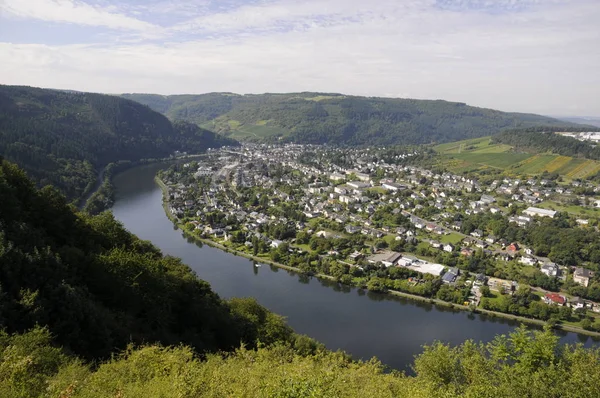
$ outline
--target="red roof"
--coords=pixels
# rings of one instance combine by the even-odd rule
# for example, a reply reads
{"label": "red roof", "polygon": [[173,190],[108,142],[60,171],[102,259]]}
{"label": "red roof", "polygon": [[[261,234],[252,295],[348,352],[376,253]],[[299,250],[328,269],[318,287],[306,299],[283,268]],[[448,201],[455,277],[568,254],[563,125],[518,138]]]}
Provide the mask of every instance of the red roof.
{"label": "red roof", "polygon": [[562,296],[556,293],[547,293],[545,296],[547,299],[555,303],[560,304],[565,304],[566,300],[565,297]]}

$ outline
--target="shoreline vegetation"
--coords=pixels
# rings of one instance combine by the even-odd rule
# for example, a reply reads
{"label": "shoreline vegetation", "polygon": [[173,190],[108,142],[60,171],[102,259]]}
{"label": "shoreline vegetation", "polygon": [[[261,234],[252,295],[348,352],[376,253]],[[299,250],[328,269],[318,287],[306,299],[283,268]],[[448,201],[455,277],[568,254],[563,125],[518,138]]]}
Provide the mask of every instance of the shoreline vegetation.
{"label": "shoreline vegetation", "polygon": [[[544,327],[549,324],[547,322],[540,320],[528,318],[522,316],[494,311],[475,307],[452,303],[433,298],[429,298],[409,293],[389,289],[381,293],[431,304],[446,309],[454,309],[460,311],[465,311],[494,318],[502,318],[527,324]],[[229,253],[249,259],[256,262],[274,266],[283,269],[299,274],[304,273],[298,268],[279,263],[269,259],[256,256],[226,247],[215,241],[197,236],[186,231],[173,215],[168,210],[168,189],[165,183],[157,176],[153,179],[160,188],[162,192],[162,202],[165,213],[171,222],[188,237],[202,243]],[[558,324],[551,326],[557,330],[571,332],[596,338],[600,338],[600,333],[568,325]],[[332,276],[320,273],[313,275],[317,278],[342,283]]]}
{"label": "shoreline vegetation", "polygon": [[114,188],[112,180],[115,176],[125,171],[138,166],[146,165],[164,162],[175,161],[181,159],[191,159],[205,156],[206,152],[195,154],[182,155],[175,157],[152,159],[143,159],[136,161],[120,161],[110,163],[102,168],[98,173],[98,178],[92,190],[86,192],[79,201],[77,205],[78,209],[92,214],[97,214],[112,207],[114,203]]}

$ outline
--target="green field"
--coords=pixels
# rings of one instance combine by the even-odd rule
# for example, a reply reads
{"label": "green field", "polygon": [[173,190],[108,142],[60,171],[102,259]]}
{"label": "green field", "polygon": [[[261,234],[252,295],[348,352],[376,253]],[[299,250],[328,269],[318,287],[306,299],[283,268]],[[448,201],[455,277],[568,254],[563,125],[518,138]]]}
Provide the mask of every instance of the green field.
{"label": "green field", "polygon": [[537,207],[554,210],[561,212],[566,212],[578,216],[587,216],[600,217],[600,208],[588,207],[584,207],[576,205],[563,205],[553,201],[546,201],[537,205]]}
{"label": "green field", "polygon": [[260,120],[255,123],[257,124],[247,124],[237,120],[222,118],[218,118],[214,120],[203,124],[202,123],[201,127],[218,132],[224,135],[237,140],[250,139],[259,139],[281,135],[284,131],[281,129],[269,125],[270,120]]}
{"label": "green field", "polygon": [[450,233],[449,235],[445,235],[441,237],[440,242],[443,243],[450,243],[454,245],[455,245],[459,243],[463,240],[463,236],[457,233]]}
{"label": "green field", "polygon": [[453,172],[458,173],[472,172],[491,168],[503,170],[512,175],[536,175],[544,172],[557,173],[569,179],[585,178],[600,172],[600,162],[587,159],[578,159],[549,153],[545,154],[536,154],[512,152],[512,146],[492,143],[490,136],[473,139],[443,144],[433,147],[441,156],[441,165]]}
{"label": "green field", "polygon": [[508,153],[487,153],[466,152],[458,154],[452,155],[453,158],[459,159],[467,162],[467,163],[504,169],[519,163],[532,156],[530,154]]}

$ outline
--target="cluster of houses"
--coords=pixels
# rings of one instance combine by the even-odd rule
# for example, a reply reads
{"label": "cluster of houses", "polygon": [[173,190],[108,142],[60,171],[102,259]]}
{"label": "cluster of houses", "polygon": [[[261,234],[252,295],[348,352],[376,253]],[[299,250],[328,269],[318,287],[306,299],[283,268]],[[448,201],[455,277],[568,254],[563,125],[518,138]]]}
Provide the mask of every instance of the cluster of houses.
{"label": "cluster of houses", "polygon": [[[312,231],[307,224],[312,219],[321,219],[340,224],[343,230],[342,235],[362,234],[373,240],[392,235],[397,239],[415,244],[424,239],[433,247],[445,252],[457,252],[465,256],[471,256],[480,248],[486,255],[495,256],[507,261],[515,259],[524,266],[536,266],[549,277],[564,276],[566,268],[534,255],[531,250],[476,229],[456,243],[442,243],[446,234],[460,234],[461,222],[455,221],[455,214],[505,213],[507,208],[498,204],[498,196],[510,206],[525,205],[526,209],[519,214],[507,216],[508,221],[523,227],[541,217],[556,217],[557,212],[539,207],[540,202],[555,195],[573,195],[572,189],[581,183],[574,182],[571,186],[559,186],[547,180],[504,178],[483,186],[475,179],[446,172],[439,173],[409,164],[414,152],[398,153],[392,158],[384,158],[376,147],[368,150],[331,148],[290,144],[284,145],[247,144],[239,148],[226,148],[210,151],[206,158],[197,161],[193,170],[188,166],[188,174],[198,180],[209,179],[211,185],[198,194],[192,184],[183,184],[181,176],[173,176],[167,181],[170,212],[179,217],[192,214],[198,218],[194,225],[211,236],[227,238],[229,233],[226,226],[199,219],[206,213],[217,211],[237,219],[249,236],[259,237],[275,247],[281,242],[269,238],[259,232],[260,227],[272,223],[283,223],[293,226],[298,231],[307,231],[325,238],[340,236],[327,231]],[[379,262],[387,266],[403,266],[424,273],[441,276],[445,283],[453,283],[459,270],[445,270],[443,265],[430,263],[411,256],[390,252],[384,252],[368,258],[368,262]],[[238,199],[236,190],[253,187],[269,191],[266,200],[267,207],[259,211],[245,207]],[[372,216],[383,207],[390,210],[393,215],[401,214],[409,220],[411,226],[395,227],[377,226]],[[304,216],[303,221],[273,215],[267,210],[282,203],[294,203]],[[589,270],[578,267],[572,276],[575,282],[587,287],[592,276]],[[435,209],[427,219],[417,216],[420,211],[429,208]],[[347,259],[354,263],[363,254],[358,250]],[[326,159],[344,158],[344,165]],[[293,191],[283,190],[282,186],[292,187]],[[284,172],[274,173],[274,168],[279,168]],[[317,154],[308,159],[306,153]],[[457,195],[457,191],[471,195]],[[586,220],[581,220],[580,225],[586,225]]]}

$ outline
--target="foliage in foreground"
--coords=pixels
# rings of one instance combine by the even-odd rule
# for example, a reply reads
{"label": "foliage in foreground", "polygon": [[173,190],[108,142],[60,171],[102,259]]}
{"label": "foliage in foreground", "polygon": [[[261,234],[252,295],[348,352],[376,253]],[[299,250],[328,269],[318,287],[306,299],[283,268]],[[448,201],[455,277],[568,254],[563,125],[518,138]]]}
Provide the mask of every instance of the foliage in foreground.
{"label": "foliage in foreground", "polygon": [[155,345],[128,349],[111,360],[93,367],[49,345],[50,337],[47,330],[37,329],[22,335],[0,335],[0,396],[7,397],[287,397],[564,397],[600,397],[600,351],[579,346],[559,346],[557,337],[550,331],[531,333],[522,327],[509,336],[500,336],[487,345],[467,341],[457,348],[439,343],[427,347],[413,362],[414,377],[395,372],[389,372],[375,359],[365,362],[352,361],[343,353],[322,350],[304,354],[284,343],[253,350],[241,348],[231,354],[211,354],[200,360],[188,346],[162,347]]}
{"label": "foliage in foreground", "polygon": [[141,344],[156,343],[167,345],[183,343],[200,353],[234,350],[241,342],[254,348],[259,340],[266,344],[284,341],[293,342],[298,338],[280,317],[268,311],[252,299],[222,300],[179,259],[162,255],[157,248],[131,234],[108,213],[92,216],[75,213],[66,203],[65,198],[51,187],[38,190],[19,168],[3,160],[0,166],[0,326],[9,333],[21,333],[37,325],[46,326],[54,337],[54,341],[79,356],[88,360],[107,358],[114,352],[125,349],[129,343]]}

